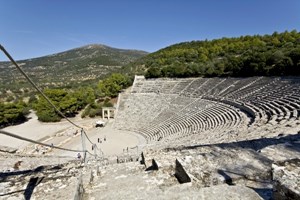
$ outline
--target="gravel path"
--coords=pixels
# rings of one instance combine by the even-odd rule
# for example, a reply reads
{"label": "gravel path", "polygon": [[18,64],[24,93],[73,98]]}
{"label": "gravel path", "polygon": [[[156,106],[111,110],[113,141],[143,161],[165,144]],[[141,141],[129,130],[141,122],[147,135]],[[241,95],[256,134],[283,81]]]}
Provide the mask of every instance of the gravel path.
{"label": "gravel path", "polygon": [[[80,130],[65,120],[55,123],[43,123],[38,121],[34,111],[27,117],[31,118],[28,121],[22,124],[4,128],[4,130],[17,135],[53,145],[76,150],[82,150],[82,146]],[[86,119],[81,119],[79,116],[71,119],[75,123],[83,127],[91,141],[96,144],[106,156],[118,155],[124,152],[126,153],[128,148],[128,152],[138,151],[145,143],[145,139],[138,134],[127,131],[116,130],[112,128],[113,119],[108,121],[105,127],[100,128],[95,128],[95,122],[100,118]],[[35,153],[35,145],[31,144],[28,142],[20,140],[4,135],[0,134],[0,146],[5,146],[15,148],[24,153]],[[70,152],[58,150],[52,150],[46,154],[69,156],[76,156],[77,152]],[[86,139],[86,146],[88,151],[92,153],[92,144]],[[77,131],[76,135],[73,134]]]}
{"label": "gravel path", "polygon": [[[71,126],[68,122],[64,121],[56,123],[44,123],[40,122],[37,120],[37,116],[33,112],[28,115],[30,119],[26,122],[22,124],[13,126],[10,126],[3,129],[4,130],[17,135],[35,140],[39,140],[47,136],[55,134],[55,133],[64,129],[66,129]],[[0,134],[0,145],[12,147],[17,148],[23,148],[29,144],[30,143]]]}
{"label": "gravel path", "polygon": [[[101,128],[97,128],[93,127],[87,130],[86,132],[88,136],[92,142],[97,144],[98,148],[100,148],[106,157],[107,156],[119,155],[123,153],[127,153],[127,146],[128,148],[128,152],[134,153],[140,150],[144,143],[145,145],[145,140],[141,135],[137,134],[127,131],[123,131],[117,130],[112,128],[113,120],[110,120],[105,127]],[[82,150],[82,145],[80,133],[78,136],[72,139],[61,147]],[[92,144],[86,139],[86,147],[89,152],[93,153]],[[68,156],[66,155],[72,156],[76,156],[76,153],[70,152],[60,151],[61,155]],[[137,145],[138,147],[140,149],[137,149]]]}

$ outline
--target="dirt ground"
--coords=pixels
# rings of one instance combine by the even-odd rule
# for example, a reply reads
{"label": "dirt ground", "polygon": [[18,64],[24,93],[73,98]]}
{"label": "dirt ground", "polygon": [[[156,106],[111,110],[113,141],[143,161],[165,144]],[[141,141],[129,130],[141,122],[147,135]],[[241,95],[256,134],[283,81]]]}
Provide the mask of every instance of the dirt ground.
{"label": "dirt ground", "polygon": [[[57,123],[42,123],[37,120],[37,116],[33,113],[31,113],[27,122],[19,125],[7,127],[2,130],[8,131],[8,132],[38,141],[60,147],[77,150],[79,151],[83,149],[80,129],[75,127],[65,120]],[[80,117],[76,117],[71,120],[80,126],[83,127],[90,140],[98,146],[97,150],[99,154],[100,150],[104,155],[108,156],[121,154],[128,151],[137,151],[145,142],[144,138],[137,134],[131,132],[112,129],[113,119],[106,121],[105,127],[95,127],[95,122],[101,118],[93,118],[81,119]],[[46,148],[47,149],[39,145],[32,144],[28,142],[20,140],[0,134],[0,146],[6,146],[16,148],[23,153],[33,153],[37,154],[45,150],[47,154],[77,157],[77,152],[72,152]],[[86,148],[89,152],[94,153],[91,142],[86,138],[85,143]],[[40,151],[36,151],[37,148]]]}

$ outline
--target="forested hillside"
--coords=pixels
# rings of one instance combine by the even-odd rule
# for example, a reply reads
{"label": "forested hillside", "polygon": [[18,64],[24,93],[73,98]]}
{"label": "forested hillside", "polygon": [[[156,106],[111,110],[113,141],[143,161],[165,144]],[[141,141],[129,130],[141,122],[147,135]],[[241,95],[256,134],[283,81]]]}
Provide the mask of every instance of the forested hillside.
{"label": "forested hillside", "polygon": [[[131,79],[127,76],[120,74],[114,73],[108,77],[100,81],[95,88],[89,87],[81,87],[70,89],[63,88],[57,89],[44,88],[44,93],[56,107],[61,112],[68,117],[73,117],[82,110],[81,118],[86,116],[93,117],[102,115],[102,107],[109,107],[114,105],[110,101],[111,99],[116,97],[121,90],[132,84]],[[26,116],[31,108],[35,110],[39,120],[45,122],[56,122],[61,120],[62,116],[40,95],[33,95],[29,98],[28,103],[20,100],[20,101],[9,103],[4,103],[0,102],[0,128],[11,125],[21,123],[27,120]]]}
{"label": "forested hillside", "polygon": [[223,76],[249,76],[262,75],[267,76],[296,75],[300,75],[300,33],[295,30],[294,31],[279,33],[275,32],[271,35],[265,35],[243,36],[236,38],[226,38],[211,40],[186,42],[173,45],[150,54],[126,66],[124,70],[130,71],[134,73],[144,74],[148,77],[172,77]]}
{"label": "forested hillside", "polygon": [[[61,88],[73,88],[81,86],[90,86],[92,83],[96,85],[99,80],[108,76],[112,73],[117,72],[121,69],[121,67],[147,54],[147,53],[143,51],[119,49],[114,48],[103,45],[88,45],[86,46],[59,53],[47,56],[25,60],[16,61],[22,68],[40,87]],[[8,101],[15,100],[27,96],[33,89],[28,83],[11,62],[0,62],[0,100]]]}
{"label": "forested hillside", "polygon": [[[69,117],[73,117],[84,109],[82,117],[88,116],[93,117],[102,114],[102,106],[112,106],[110,99],[115,97],[120,91],[131,84],[131,78],[114,72],[118,72],[125,65],[147,54],[147,52],[134,50],[117,49],[102,45],[88,45],[83,47],[74,49],[64,52],[38,58],[16,61],[29,76],[45,93],[49,98],[63,114]],[[0,62],[0,128],[24,122],[30,109],[35,110],[39,120],[45,122],[49,122],[60,121],[61,117],[37,92],[22,75],[11,62]]]}

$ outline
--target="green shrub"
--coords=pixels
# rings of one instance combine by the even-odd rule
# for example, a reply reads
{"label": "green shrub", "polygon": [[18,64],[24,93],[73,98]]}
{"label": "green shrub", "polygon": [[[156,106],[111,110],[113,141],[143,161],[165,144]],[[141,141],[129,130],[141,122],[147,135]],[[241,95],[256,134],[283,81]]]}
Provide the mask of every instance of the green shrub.
{"label": "green shrub", "polygon": [[9,103],[3,104],[5,103],[0,103],[0,127],[4,127],[10,125],[21,123],[27,120],[26,116],[29,112],[29,108],[27,106],[24,102],[18,102],[16,103]]}

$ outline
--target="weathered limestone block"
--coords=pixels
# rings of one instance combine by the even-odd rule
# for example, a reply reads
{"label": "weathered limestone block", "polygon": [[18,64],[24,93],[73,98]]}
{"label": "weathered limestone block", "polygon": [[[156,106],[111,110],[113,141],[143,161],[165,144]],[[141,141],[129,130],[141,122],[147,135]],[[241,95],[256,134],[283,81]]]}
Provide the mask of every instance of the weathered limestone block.
{"label": "weathered limestone block", "polygon": [[159,169],[159,165],[157,163],[153,158],[152,161],[150,162],[152,162],[151,166],[150,166],[145,170],[147,171],[154,170],[158,170]]}
{"label": "weathered limestone block", "polygon": [[180,183],[184,183],[191,182],[191,178],[189,176],[186,172],[181,163],[176,159],[175,164],[175,175],[178,180]]}
{"label": "weathered limestone block", "polygon": [[142,151],[141,156],[140,164],[145,165],[145,167],[147,167],[146,164],[144,154]]}
{"label": "weathered limestone block", "polygon": [[297,158],[289,160],[276,162],[272,164],[272,169],[274,185],[273,190],[273,198],[276,199],[287,200],[300,199],[300,159]]}

